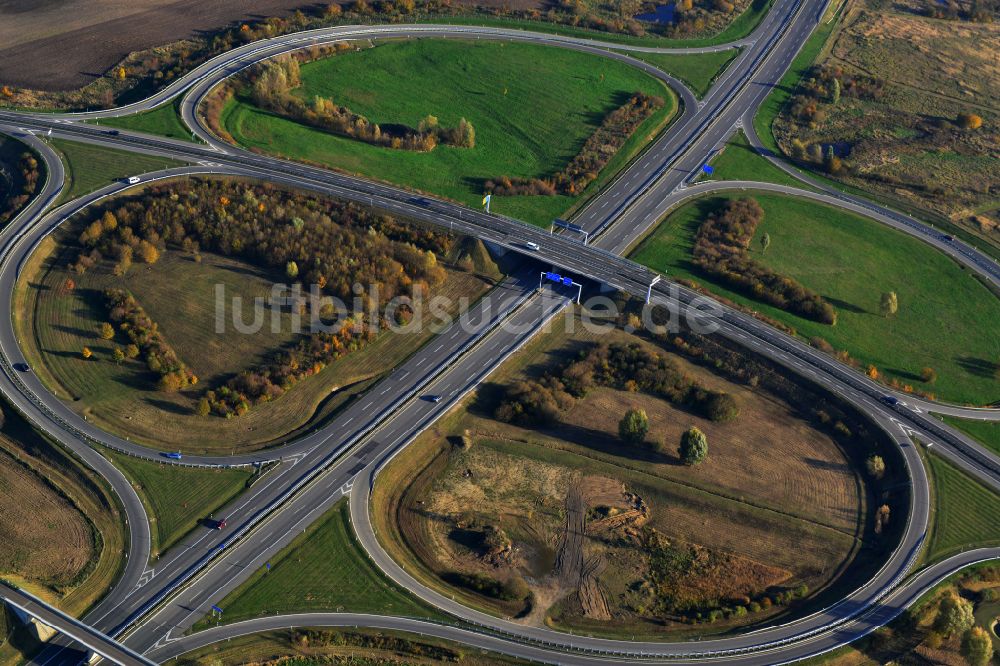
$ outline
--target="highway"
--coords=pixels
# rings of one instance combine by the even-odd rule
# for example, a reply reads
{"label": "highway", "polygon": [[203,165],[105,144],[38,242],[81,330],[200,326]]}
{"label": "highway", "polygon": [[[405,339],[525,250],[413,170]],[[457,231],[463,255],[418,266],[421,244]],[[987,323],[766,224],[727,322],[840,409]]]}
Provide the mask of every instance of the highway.
{"label": "highway", "polygon": [[[366,491],[384,460],[404,446],[566,306],[566,295],[533,294],[538,266],[528,264],[481,302],[475,331],[446,330],[378,386],[341,413],[330,426],[277,449],[229,458],[187,457],[183,464],[232,465],[282,459],[283,463],[224,512],[232,517],[228,533],[196,532],[151,567],[133,567],[107,599],[117,599],[112,609],[88,614],[87,621],[142,650],[175,645],[180,633],[342,496],[349,493],[357,536],[381,568],[413,591],[459,617],[521,641],[559,643],[565,651],[598,650],[625,656],[635,651],[664,658],[728,651],[727,662],[776,663],[752,659],[794,658],[845,641],[884,615],[887,600],[914,588],[895,588],[910,568],[923,539],[929,507],[926,478],[909,434],[916,433],[958,464],[993,485],[1000,486],[1000,460],[974,442],[907,405],[891,409],[878,400],[886,390],[855,371],[748,316],[711,303],[724,336],[853,402],[878,423],[901,448],[913,480],[907,534],[884,568],[872,581],[836,606],[802,621],[754,634],[692,644],[637,644],[572,637],[541,629],[541,635],[448,603],[411,579],[382,553],[367,521]],[[193,109],[209,87],[259,58],[320,40],[427,35],[489,38],[497,35],[453,26],[365,26],[330,34],[290,35],[227,57],[131,110],[150,108],[186,90],[181,113],[209,146],[144,136],[124,131],[115,134],[59,116],[0,113],[3,129],[24,136],[19,128],[182,159],[202,166],[166,172],[155,177],[205,172],[248,176],[368,203],[391,212],[450,227],[522,254],[527,240],[539,243],[538,257],[564,270],[644,297],[653,273],[617,256],[643,235],[666,211],[691,196],[721,185],[685,185],[710,151],[723,144],[748,109],[755,109],[801,46],[821,13],[822,3],[779,0],[733,64],[700,103],[674,79],[658,74],[678,91],[684,111],[666,132],[572,220],[598,237],[592,246],[432,198],[419,202],[403,189],[257,155],[218,142],[203,129]],[[106,445],[140,456],[157,457],[156,450],[106,435],[72,413],[30,375],[20,377],[9,366],[20,358],[13,329],[7,317],[0,321],[0,350],[7,362],[0,387],[45,430],[78,454],[86,450],[102,461],[90,444]],[[38,241],[74,211],[123,187],[118,184],[41,216],[51,191],[4,230],[0,290],[8,300],[20,266]],[[609,57],[629,59],[589,42],[516,31],[503,37],[598,52]],[[655,292],[665,302],[685,310],[701,296],[660,283]],[[955,243],[953,256],[991,279],[972,249]],[[892,215],[868,204],[836,200],[836,206],[861,205],[869,217]],[[51,664],[72,660],[70,649],[40,659]],[[438,405],[419,398],[425,391],[449,396]],[[120,494],[127,493],[112,471],[100,469]],[[628,59],[647,71],[656,68]],[[995,409],[976,412],[993,418]]]}

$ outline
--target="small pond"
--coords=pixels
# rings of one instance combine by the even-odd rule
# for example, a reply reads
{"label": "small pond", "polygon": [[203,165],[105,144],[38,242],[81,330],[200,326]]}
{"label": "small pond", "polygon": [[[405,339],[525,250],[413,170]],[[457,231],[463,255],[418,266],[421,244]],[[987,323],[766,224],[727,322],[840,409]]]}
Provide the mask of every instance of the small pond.
{"label": "small pond", "polygon": [[674,18],[674,3],[657,5],[654,11],[637,14],[634,18],[640,21],[659,24],[669,24],[673,22]]}

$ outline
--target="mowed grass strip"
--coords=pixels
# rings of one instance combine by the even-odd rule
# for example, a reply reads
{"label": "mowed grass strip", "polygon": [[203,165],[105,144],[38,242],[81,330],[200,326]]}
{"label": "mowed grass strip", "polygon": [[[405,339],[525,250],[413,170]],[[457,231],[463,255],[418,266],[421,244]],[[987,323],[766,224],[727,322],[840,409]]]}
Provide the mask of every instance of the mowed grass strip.
{"label": "mowed grass strip", "polygon": [[740,53],[739,48],[715,52],[683,55],[664,53],[651,53],[637,52],[628,54],[653,65],[683,81],[697,97],[701,98],[707,93],[715,79],[722,74],[729,65]]}
{"label": "mowed grass strip", "polygon": [[[1000,322],[1000,300],[957,263],[922,242],[877,223],[831,207],[779,195],[749,192],[699,199],[673,211],[631,255],[634,260],[671,277],[693,279],[715,292],[794,327],[804,338],[825,337],[836,349],[845,349],[864,365],[874,364],[884,376],[933,393],[940,399],[985,405],[1000,399],[1000,388],[994,376],[996,360],[1000,358],[1000,338],[993,333]],[[703,276],[691,262],[691,248],[698,228],[708,214],[730,198],[754,196],[766,212],[749,249],[755,258],[823,295],[838,310],[838,322],[832,326],[820,324],[739,295]],[[887,319],[880,314],[881,293],[895,290],[900,306],[897,315]],[[939,376],[933,385],[919,381],[922,368],[931,366]],[[766,253],[760,253],[759,237],[770,233],[771,244]]]}
{"label": "mowed grass strip", "polygon": [[[224,611],[222,620],[227,623],[269,615],[298,612],[325,611],[367,613],[435,619],[444,619],[440,613],[426,606],[389,580],[374,566],[356,540],[351,528],[349,506],[346,499],[341,500],[272,559],[270,571],[263,567],[217,604]],[[195,628],[211,626],[214,622],[202,619]]]}
{"label": "mowed grass strip", "polygon": [[105,450],[105,455],[121,470],[134,486],[146,506],[153,538],[152,553],[154,557],[168,550],[203,520],[241,493],[252,473],[247,468],[194,468],[153,462]]}
{"label": "mowed grass strip", "polygon": [[942,420],[946,423],[964,432],[975,439],[982,444],[996,453],[1000,455],[1000,422],[994,421],[980,421],[968,419],[964,419],[947,416],[941,416]]}
{"label": "mowed grass strip", "polygon": [[[619,152],[619,160],[603,169],[605,178],[656,135],[678,107],[672,92],[661,82],[624,63],[565,49],[514,43],[420,40],[392,42],[319,60],[303,66],[300,94],[308,100],[317,95],[328,97],[379,124],[401,123],[414,127],[427,115],[437,116],[442,126],[452,127],[464,116],[476,128],[475,148],[440,146],[426,153],[379,147],[314,129],[264,111],[239,98],[229,104],[223,112],[223,125],[238,142],[253,148],[391,182],[480,207],[485,180],[502,176],[533,178],[554,175],[572,159],[608,113],[624,104],[632,93],[641,91],[664,98],[666,105],[644,122]],[[582,197],[557,196],[494,197],[492,211],[545,226],[579,201]],[[600,178],[585,191],[587,196],[600,186]]]}
{"label": "mowed grass strip", "polygon": [[934,510],[925,558],[929,562],[934,562],[963,551],[979,547],[1000,545],[1000,525],[995,518],[1000,512],[1000,495],[930,451],[926,456],[928,470],[932,478],[934,498]]}
{"label": "mowed grass strip", "polygon": [[183,166],[184,163],[167,158],[153,156],[60,139],[51,139],[52,146],[62,153],[67,179],[60,201],[65,202],[91,192],[122,178],[171,167]]}
{"label": "mowed grass strip", "polygon": [[179,111],[179,101],[166,103],[151,110],[121,117],[101,119],[97,124],[143,132],[183,140],[192,141],[192,131],[184,124]]}

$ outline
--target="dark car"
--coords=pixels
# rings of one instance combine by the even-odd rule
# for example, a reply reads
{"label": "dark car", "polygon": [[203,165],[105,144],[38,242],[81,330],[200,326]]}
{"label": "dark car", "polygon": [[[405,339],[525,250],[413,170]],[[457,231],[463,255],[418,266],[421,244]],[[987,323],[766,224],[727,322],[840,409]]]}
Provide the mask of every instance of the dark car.
{"label": "dark car", "polygon": [[942,236],[942,240],[946,242],[952,242],[955,238],[951,235],[946,234]]}
{"label": "dark car", "polygon": [[110,130],[106,132],[106,134],[112,136],[117,136],[121,133],[117,130]]}
{"label": "dark car", "polygon": [[13,366],[15,370],[22,372],[30,372],[30,367],[25,363],[14,363]]}
{"label": "dark car", "polygon": [[881,401],[886,404],[890,406],[895,406],[899,404],[899,400],[893,396],[887,395],[881,396]]}
{"label": "dark car", "polygon": [[443,396],[434,394],[436,395],[429,395],[425,396],[425,399],[429,401],[434,403],[438,403],[442,401]]}

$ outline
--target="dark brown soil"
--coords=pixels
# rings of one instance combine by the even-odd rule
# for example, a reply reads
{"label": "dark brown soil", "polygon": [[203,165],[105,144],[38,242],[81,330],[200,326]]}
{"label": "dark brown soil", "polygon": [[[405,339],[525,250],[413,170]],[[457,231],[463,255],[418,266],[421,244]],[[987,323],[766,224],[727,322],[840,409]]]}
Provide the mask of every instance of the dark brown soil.
{"label": "dark brown soil", "polygon": [[72,90],[90,83],[131,52],[202,35],[237,21],[287,14],[298,8],[308,11],[318,5],[299,0],[176,0],[172,2],[160,0],[130,0],[126,2],[103,0],[0,0],[0,83],[39,90]]}

